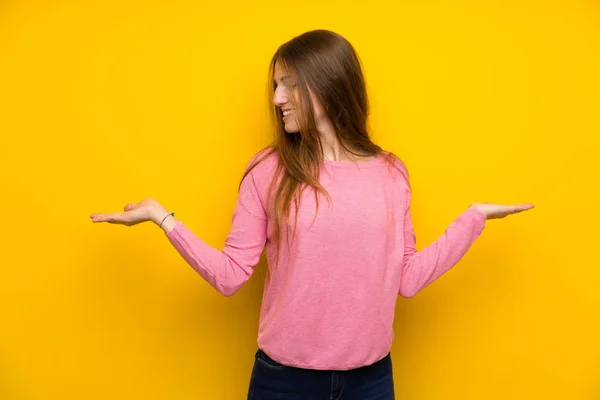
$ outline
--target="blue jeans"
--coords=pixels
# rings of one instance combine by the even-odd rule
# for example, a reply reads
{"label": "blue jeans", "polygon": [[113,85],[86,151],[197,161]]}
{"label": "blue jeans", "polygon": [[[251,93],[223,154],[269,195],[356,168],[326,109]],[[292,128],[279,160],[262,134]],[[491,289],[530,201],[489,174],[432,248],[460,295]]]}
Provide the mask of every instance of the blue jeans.
{"label": "blue jeans", "polygon": [[345,371],[315,370],[291,367],[282,365],[272,359],[259,349],[256,353],[248,393],[248,400],[272,400],[276,399],[297,400],[394,400],[394,388],[391,358],[390,354],[371,365]]}

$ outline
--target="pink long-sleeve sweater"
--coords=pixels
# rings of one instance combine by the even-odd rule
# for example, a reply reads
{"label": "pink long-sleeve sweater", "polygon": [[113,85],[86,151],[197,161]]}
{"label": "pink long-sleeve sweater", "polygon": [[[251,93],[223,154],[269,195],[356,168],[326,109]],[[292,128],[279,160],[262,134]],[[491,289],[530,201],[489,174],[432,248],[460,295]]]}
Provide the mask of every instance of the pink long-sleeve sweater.
{"label": "pink long-sleeve sweater", "polygon": [[[474,208],[468,208],[450,224],[442,235],[429,245],[417,252],[410,212],[411,192],[404,176],[405,166],[397,161],[391,169],[383,156],[359,163],[325,160],[320,172],[320,182],[331,196],[332,204],[320,193],[318,214],[315,218],[316,204],[313,191],[302,192],[295,235],[288,245],[284,240],[280,250],[279,264],[274,268],[275,246],[271,214],[272,198],[267,198],[269,185],[274,178],[278,155],[273,153],[255,167],[243,180],[233,215],[231,228],[222,250],[215,249],[200,239],[180,221],[166,236],[181,255],[210,285],[226,296],[232,295],[249,279],[265,247],[269,270],[265,284],[259,324],[258,346],[277,362],[294,367],[326,370],[346,370],[371,364],[383,358],[390,350],[394,336],[393,329],[394,312],[398,294],[409,299],[443,274],[460,260],[485,227],[486,215]],[[263,149],[253,157],[251,162],[265,154]],[[292,203],[292,224],[296,211]]]}

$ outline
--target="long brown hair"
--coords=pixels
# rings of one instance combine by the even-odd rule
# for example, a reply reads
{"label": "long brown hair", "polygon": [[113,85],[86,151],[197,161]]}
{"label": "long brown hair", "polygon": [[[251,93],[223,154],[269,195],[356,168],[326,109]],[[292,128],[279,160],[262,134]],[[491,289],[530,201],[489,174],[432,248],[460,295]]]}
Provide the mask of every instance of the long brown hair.
{"label": "long brown hair", "polygon": [[[279,259],[279,249],[282,221],[289,227],[290,206],[293,201],[298,211],[301,192],[309,186],[313,188],[318,210],[318,191],[331,202],[331,197],[319,182],[319,173],[323,160],[323,148],[317,128],[309,89],[333,125],[337,139],[345,151],[356,156],[373,156],[382,154],[384,150],[370,139],[368,127],[369,103],[360,59],[351,43],[339,34],[326,30],[313,30],[295,37],[280,46],[273,56],[270,64],[268,82],[268,94],[272,120],[276,131],[274,142],[262,150],[268,150],[247,169],[242,179],[257,165],[274,152],[278,153],[278,165],[269,189],[270,194],[278,177],[282,174],[275,196],[272,210],[268,211],[273,219],[274,227],[273,233],[277,244],[276,265]],[[276,61],[290,75],[296,78],[300,102],[294,105],[294,114],[303,119],[298,121],[299,133],[289,133],[285,131],[281,111],[273,102],[274,84],[274,71]],[[398,160],[401,165],[400,169],[408,183],[408,175],[402,161],[391,152],[384,152],[390,167]],[[295,216],[294,233],[298,213]]]}

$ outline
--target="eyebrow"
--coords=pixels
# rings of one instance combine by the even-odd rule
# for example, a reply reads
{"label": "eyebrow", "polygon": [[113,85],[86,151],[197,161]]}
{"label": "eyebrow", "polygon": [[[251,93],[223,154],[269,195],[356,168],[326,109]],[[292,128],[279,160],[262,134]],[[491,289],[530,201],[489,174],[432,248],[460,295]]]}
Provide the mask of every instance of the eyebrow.
{"label": "eyebrow", "polygon": [[[288,75],[284,76],[280,78],[280,82],[282,82],[286,80],[287,79],[292,79],[292,77],[290,76],[286,76]],[[277,82],[274,78],[273,82],[276,84],[277,84]]]}

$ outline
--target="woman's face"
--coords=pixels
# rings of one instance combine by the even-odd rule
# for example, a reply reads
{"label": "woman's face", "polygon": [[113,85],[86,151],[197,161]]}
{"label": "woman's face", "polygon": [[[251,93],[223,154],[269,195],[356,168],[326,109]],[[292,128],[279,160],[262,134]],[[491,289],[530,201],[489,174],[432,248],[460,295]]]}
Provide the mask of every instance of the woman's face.
{"label": "woman's face", "polygon": [[[301,108],[294,105],[299,105],[300,100],[300,96],[297,89],[296,77],[286,75],[278,62],[276,62],[274,68],[274,80],[275,90],[273,99],[275,104],[280,110],[286,132],[293,133],[300,131],[299,122],[302,118],[295,112],[300,112]],[[325,117],[321,107],[313,96],[309,87],[309,92],[314,106],[313,110],[318,127],[320,121]]]}

